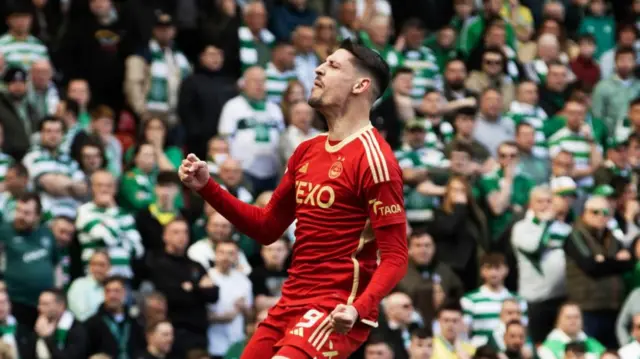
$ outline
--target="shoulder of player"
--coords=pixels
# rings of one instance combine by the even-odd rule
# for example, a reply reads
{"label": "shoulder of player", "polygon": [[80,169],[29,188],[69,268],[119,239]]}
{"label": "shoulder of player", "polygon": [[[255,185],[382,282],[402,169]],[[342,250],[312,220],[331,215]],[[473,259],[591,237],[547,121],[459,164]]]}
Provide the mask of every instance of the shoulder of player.
{"label": "shoulder of player", "polygon": [[390,181],[391,177],[390,174],[394,174],[394,171],[399,171],[399,167],[398,160],[395,153],[381,135],[372,127],[367,130],[362,132],[354,142],[358,142],[361,150],[359,159],[362,164],[362,168],[366,170],[369,169],[375,183]]}

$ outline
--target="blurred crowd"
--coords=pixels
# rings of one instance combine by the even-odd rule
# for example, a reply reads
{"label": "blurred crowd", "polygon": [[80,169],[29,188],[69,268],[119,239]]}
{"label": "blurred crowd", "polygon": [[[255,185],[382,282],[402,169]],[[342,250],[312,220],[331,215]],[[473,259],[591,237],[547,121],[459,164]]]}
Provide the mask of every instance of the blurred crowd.
{"label": "blurred crowd", "polygon": [[168,359],[240,358],[246,342],[280,296],[295,243],[295,221],[276,243],[263,248],[181,185],[176,172],[186,152],[207,160],[211,176],[242,202],[266,206],[295,147],[327,129],[325,121],[306,103],[318,66],[347,38],[377,51],[392,68],[392,84],[372,108],[371,121],[394,150],[403,172],[410,262],[407,275],[381,305],[380,325],[353,358],[378,359],[507,359],[640,358],[640,123],[640,1],[588,0],[4,0],[0,6],[0,90],[0,359]]}

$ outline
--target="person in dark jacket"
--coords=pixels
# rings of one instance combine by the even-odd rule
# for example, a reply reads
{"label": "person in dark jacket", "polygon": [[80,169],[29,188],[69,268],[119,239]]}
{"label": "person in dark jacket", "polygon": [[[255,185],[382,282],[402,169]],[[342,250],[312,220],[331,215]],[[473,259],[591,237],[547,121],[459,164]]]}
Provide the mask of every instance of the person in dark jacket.
{"label": "person in dark jacket", "polygon": [[163,320],[149,325],[146,330],[146,335],[148,344],[145,352],[140,356],[135,359],[165,359],[184,358],[185,356],[180,357],[170,356],[171,349],[174,343],[175,333],[174,326],[168,320]]}
{"label": "person in dark jacket", "polygon": [[145,276],[152,282],[156,289],[167,297],[168,309],[168,316],[175,329],[175,343],[172,352],[177,357],[183,358],[189,350],[197,348],[208,348],[207,338],[208,320],[206,307],[207,303],[215,303],[218,299],[218,289],[201,265],[189,259],[186,255],[186,248],[189,242],[189,226],[186,220],[178,218],[164,226],[163,238],[165,245],[165,252],[150,252],[146,261],[146,267],[148,271]]}
{"label": "person in dark jacket", "polygon": [[415,112],[412,104],[411,93],[413,78],[413,70],[406,67],[401,67],[394,72],[388,95],[385,95],[381,98],[379,103],[370,114],[372,124],[379,130],[393,150],[400,149],[404,124],[415,118]]}
{"label": "person in dark jacket", "polygon": [[27,89],[26,83],[27,79],[27,75],[24,70],[17,68],[8,68],[4,75],[3,80],[6,87],[6,91],[0,91],[0,121],[4,127],[5,139],[3,149],[5,153],[13,157],[15,160],[20,161],[30,147],[30,135],[37,130],[37,113],[33,107],[29,104],[26,97]]}
{"label": "person in dark jacket", "polygon": [[218,122],[224,104],[230,99],[237,95],[236,83],[235,79],[220,72],[225,62],[225,57],[223,51],[215,45],[207,44],[203,48],[200,54],[200,62],[194,73],[187,77],[182,83],[179,94],[178,107],[178,112],[188,139],[188,150],[201,158],[206,158],[208,140],[217,134]]}
{"label": "person in dark jacket", "polygon": [[579,305],[583,312],[584,327],[587,334],[594,337],[604,345],[610,348],[618,347],[615,332],[616,316],[623,303],[624,297],[624,285],[622,275],[634,268],[636,262],[632,255],[614,235],[607,225],[612,213],[606,198],[595,195],[586,201],[582,218],[576,224],[565,245],[566,259],[566,283],[569,299]]}
{"label": "person in dark jacket", "polygon": [[437,210],[435,214],[433,233],[438,251],[438,258],[444,263],[448,264],[463,282],[465,293],[478,287],[479,269],[478,259],[479,254],[490,250],[490,239],[485,215],[475,202],[469,181],[460,175],[450,178],[446,188],[443,204]]}
{"label": "person in dark jacket", "polygon": [[565,103],[568,98],[571,91],[568,80],[568,72],[569,70],[566,65],[560,62],[552,62],[548,64],[548,71],[544,85],[540,86],[539,95],[540,96],[539,103],[540,107],[546,112],[549,117],[554,116],[564,108]]}
{"label": "person in dark jacket", "polygon": [[95,315],[88,319],[85,325],[88,337],[88,355],[103,353],[115,359],[135,359],[137,354],[145,350],[145,341],[142,329],[136,320],[130,316],[125,305],[127,293],[127,281],[124,277],[113,276],[104,281],[104,302]]}
{"label": "person in dark jacket", "polygon": [[25,344],[24,348],[20,349],[21,359],[38,359],[42,358],[57,359],[85,359],[87,356],[87,339],[85,329],[80,322],[76,321],[71,313],[67,311],[65,293],[57,289],[50,289],[42,292],[39,299],[38,307],[39,315],[32,334]]}
{"label": "person in dark jacket", "polygon": [[464,294],[462,283],[458,277],[447,264],[441,262],[435,257],[436,251],[436,246],[433,239],[430,234],[426,232],[424,228],[414,228],[408,238],[409,244],[409,256],[410,260],[406,275],[398,284],[396,289],[409,294],[417,310],[426,322],[429,318],[434,319],[435,315],[432,304],[433,300],[427,296],[433,296],[433,285],[440,285],[446,296],[458,298]]}
{"label": "person in dark jacket", "polygon": [[278,40],[288,42],[294,30],[299,26],[312,26],[318,16],[316,12],[308,8],[307,4],[307,0],[284,0],[283,4],[274,8],[270,17],[270,22],[269,27]]}

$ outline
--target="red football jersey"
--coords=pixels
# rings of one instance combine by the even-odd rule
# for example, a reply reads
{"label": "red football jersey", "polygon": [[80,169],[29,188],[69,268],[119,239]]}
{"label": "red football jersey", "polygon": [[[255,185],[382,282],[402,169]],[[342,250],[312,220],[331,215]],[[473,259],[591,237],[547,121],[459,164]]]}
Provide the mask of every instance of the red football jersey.
{"label": "red football jersey", "polygon": [[[301,144],[296,150],[289,161],[283,181],[293,183],[295,187],[296,240],[293,249],[293,257],[288,279],[283,286],[281,305],[297,305],[315,302],[319,300],[350,304],[365,290],[377,266],[377,243],[372,236],[362,236],[363,231],[369,220],[373,228],[406,222],[403,201],[403,186],[401,170],[390,147],[373,127],[369,125],[348,138],[335,144],[329,142],[326,135],[320,135]],[[376,321],[377,313],[367,313],[362,319]]]}
{"label": "red football jersey", "polygon": [[[296,241],[293,247],[293,259],[278,307],[301,306],[320,303],[324,305],[353,304],[364,323],[376,325],[378,303],[404,275],[407,263],[406,218],[403,203],[403,186],[401,170],[389,146],[372,126],[368,125],[342,141],[334,143],[328,141],[327,135],[321,135],[300,144],[291,157],[284,175],[268,205],[263,209],[240,202],[211,179],[199,192],[203,198],[244,233],[266,246],[276,240],[296,218]],[[361,235],[369,224],[373,229],[373,235]],[[378,249],[381,255],[380,270],[377,271]]]}

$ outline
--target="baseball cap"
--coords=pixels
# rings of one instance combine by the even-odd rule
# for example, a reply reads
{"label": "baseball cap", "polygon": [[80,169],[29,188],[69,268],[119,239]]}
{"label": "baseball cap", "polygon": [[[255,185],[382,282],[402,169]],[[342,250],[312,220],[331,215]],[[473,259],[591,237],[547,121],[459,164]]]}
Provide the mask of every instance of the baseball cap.
{"label": "baseball cap", "polygon": [[601,196],[610,198],[611,197],[615,197],[615,189],[611,186],[607,184],[597,186],[593,191],[592,194],[596,196]]}
{"label": "baseball cap", "polygon": [[552,191],[554,195],[563,196],[577,196],[577,186],[575,182],[571,177],[565,176],[560,177],[556,177],[551,180],[550,186]]}
{"label": "baseball cap", "polygon": [[155,26],[158,27],[165,27],[172,26],[174,25],[172,17],[168,14],[164,13],[157,13],[156,15]]}
{"label": "baseball cap", "polygon": [[26,71],[20,68],[14,67],[10,67],[5,73],[3,77],[3,81],[6,83],[16,82],[17,81],[22,82],[26,82],[27,80],[27,75]]}

